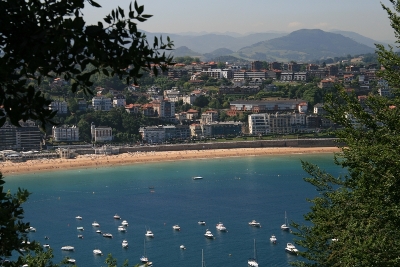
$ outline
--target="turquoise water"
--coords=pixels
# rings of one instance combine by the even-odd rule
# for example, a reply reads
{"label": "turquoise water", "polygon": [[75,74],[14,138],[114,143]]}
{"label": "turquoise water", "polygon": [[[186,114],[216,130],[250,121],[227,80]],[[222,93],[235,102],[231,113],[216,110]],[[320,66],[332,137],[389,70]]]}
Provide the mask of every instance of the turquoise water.
{"label": "turquoise water", "polygon": [[[252,157],[156,163],[108,168],[77,170],[7,177],[5,186],[14,192],[19,186],[32,192],[28,202],[24,204],[25,217],[38,232],[28,234],[30,239],[49,244],[53,248],[56,262],[67,256],[76,259],[78,266],[105,266],[104,261],[108,252],[117,258],[120,265],[128,258],[130,265],[137,264],[146,244],[146,254],[155,266],[201,266],[201,251],[204,250],[204,259],[207,266],[246,266],[248,258],[253,256],[253,239],[257,241],[257,254],[260,266],[289,266],[289,261],[295,260],[296,256],[286,254],[284,250],[287,242],[293,242],[294,235],[280,230],[286,210],[289,221],[303,222],[302,215],[309,211],[309,203],[305,200],[316,195],[315,188],[302,180],[308,175],[301,168],[300,159],[309,161],[336,175],[343,171],[333,164],[332,154],[314,155],[293,154],[284,156]],[[121,221],[112,219],[116,213],[129,222],[127,233],[118,232],[117,228]],[[112,239],[105,238],[95,232],[96,228],[90,225],[97,220],[103,233],[108,232],[114,234]],[[215,225],[222,221],[227,228],[228,232],[217,232]],[[247,224],[253,219],[261,222],[262,228],[253,228]],[[74,252],[61,252],[61,246],[70,245],[76,247]],[[205,229],[210,229],[216,238],[212,240],[204,238]],[[145,238],[146,227],[154,232],[155,238]],[[104,256],[94,256],[92,252],[96,248],[103,250]],[[276,246],[270,243],[269,238],[274,233],[278,240]],[[121,243],[125,238],[129,243],[129,249],[122,248]],[[179,223],[182,231],[173,231],[172,226]],[[205,179],[193,181],[192,176],[201,176]],[[200,220],[206,221],[206,226],[197,225]],[[76,231],[78,226],[85,227],[83,232]],[[83,216],[83,220],[75,220],[77,215]],[[83,239],[78,239],[77,234],[83,234]],[[186,250],[178,248],[183,244]],[[45,240],[43,236],[48,236],[50,240]]]}

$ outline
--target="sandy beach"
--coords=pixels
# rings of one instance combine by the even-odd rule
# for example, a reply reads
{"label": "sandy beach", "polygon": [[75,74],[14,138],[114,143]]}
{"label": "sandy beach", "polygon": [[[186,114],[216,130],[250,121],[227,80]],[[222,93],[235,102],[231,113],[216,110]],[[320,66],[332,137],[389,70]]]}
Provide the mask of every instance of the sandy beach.
{"label": "sandy beach", "polygon": [[294,154],[329,153],[340,152],[340,149],[336,147],[313,147],[309,148],[303,147],[269,147],[267,148],[250,148],[228,149],[204,150],[165,151],[159,152],[145,152],[125,153],[117,155],[83,155],[73,159],[49,159],[31,160],[24,162],[11,162],[9,161],[0,163],[0,171],[4,176],[8,176],[26,173],[34,173],[75,169],[95,168],[108,167],[120,165],[143,164],[150,164],[155,162],[185,160],[218,158],[233,157],[264,156],[268,155],[287,154]]}

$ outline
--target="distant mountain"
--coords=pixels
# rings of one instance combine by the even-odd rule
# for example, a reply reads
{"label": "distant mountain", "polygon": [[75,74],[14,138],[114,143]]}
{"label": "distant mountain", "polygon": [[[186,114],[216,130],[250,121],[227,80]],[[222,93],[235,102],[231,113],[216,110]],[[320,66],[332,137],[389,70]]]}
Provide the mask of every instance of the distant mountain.
{"label": "distant mountain", "polygon": [[193,51],[187,47],[185,46],[181,46],[171,51],[171,54],[175,57],[182,57],[186,56],[195,57],[203,57],[203,55],[199,53]]}
{"label": "distant mountain", "polygon": [[357,42],[368,46],[375,49],[375,44],[377,43],[386,45],[388,44],[381,41],[374,40],[370,38],[364,36],[354,32],[348,31],[334,30],[330,32],[341,34],[346,37],[348,37]]}
{"label": "distant mountain", "polygon": [[262,33],[257,33],[249,34],[245,36],[235,37],[229,35],[208,33],[201,35],[195,35],[192,33],[188,33],[188,35],[184,35],[165,33],[155,33],[145,32],[149,40],[153,40],[154,36],[158,37],[162,36],[165,42],[168,35],[174,43],[174,48],[185,46],[189,48],[194,51],[201,53],[210,53],[220,48],[226,48],[231,50],[236,51],[243,47],[251,45],[258,42],[268,40],[286,35],[285,33],[270,32]]}
{"label": "distant mountain", "polygon": [[206,59],[207,60],[212,60],[219,57],[226,56],[230,55],[234,53],[235,52],[231,50],[226,48],[219,48],[210,53],[205,53],[204,56]]}
{"label": "distant mountain", "polygon": [[235,54],[240,57],[246,57],[253,60],[265,60],[269,61],[274,60],[283,60],[288,61],[292,60],[299,61],[310,61],[318,59],[322,59],[331,57],[370,53],[374,53],[374,49],[366,45],[357,42],[348,37],[339,34],[327,32],[317,29],[304,29],[295,31],[285,36],[266,41],[260,42],[250,46],[244,47]]}

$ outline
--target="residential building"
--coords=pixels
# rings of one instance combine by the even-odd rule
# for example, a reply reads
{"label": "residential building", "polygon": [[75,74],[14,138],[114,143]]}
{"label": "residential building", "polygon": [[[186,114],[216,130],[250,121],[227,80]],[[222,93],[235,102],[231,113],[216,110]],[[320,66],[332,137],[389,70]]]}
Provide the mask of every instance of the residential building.
{"label": "residential building", "polygon": [[138,114],[140,111],[142,105],[140,104],[130,104],[125,106],[125,110],[130,114]]}
{"label": "residential building", "polygon": [[245,80],[258,78],[259,79],[266,79],[267,77],[267,71],[248,71],[242,70],[233,73],[233,78],[236,79],[245,79]]}
{"label": "residential building", "polygon": [[324,107],[324,105],[320,103],[318,103],[314,105],[313,109],[313,113],[319,115],[321,114],[325,114],[326,113],[323,107]]}
{"label": "residential building", "polygon": [[55,111],[57,111],[57,114],[67,114],[68,112],[67,102],[65,101],[52,101],[49,106],[49,109]]}
{"label": "residential building", "polygon": [[307,112],[306,108],[308,104],[306,101],[299,99],[276,99],[274,100],[236,100],[230,102],[230,109],[225,113],[229,116],[235,116],[243,112],[260,113],[268,113],[280,111],[289,112],[294,112],[299,111],[300,104],[302,104],[301,107],[302,112]]}
{"label": "residential building", "polygon": [[125,107],[126,105],[126,98],[121,94],[117,94],[119,95],[114,96],[113,101],[113,106],[114,108],[119,107]]}
{"label": "residential building", "polygon": [[213,110],[209,110],[204,112],[203,112],[201,116],[201,123],[204,124],[210,123],[218,121],[218,111]]}
{"label": "residential building", "polygon": [[167,100],[161,99],[162,100],[154,101],[152,103],[153,107],[156,112],[158,113],[158,117],[165,119],[170,118],[174,118],[175,114],[175,102],[172,102]]}
{"label": "residential building", "polygon": [[140,127],[139,130],[140,135],[141,133],[142,140],[150,144],[156,143],[160,143],[165,141],[165,130],[163,126],[150,126],[146,127]]}
{"label": "residential building", "polygon": [[255,135],[262,135],[269,134],[270,132],[269,117],[267,113],[262,113],[258,114],[252,114],[248,116],[249,133]]}
{"label": "residential building", "polygon": [[178,102],[181,98],[182,100],[182,93],[176,88],[171,89],[173,90],[164,90],[164,99],[165,99],[171,102]]}
{"label": "residential building", "polygon": [[34,149],[36,150],[41,148],[42,134],[37,126],[34,121],[29,120],[25,122],[20,122],[21,127],[14,126],[10,123],[6,122],[0,129],[0,150],[10,150],[8,149],[17,150],[29,150]]}
{"label": "residential building", "polygon": [[109,111],[112,107],[112,102],[111,98],[107,98],[103,96],[96,96],[92,98],[92,107],[94,110],[101,111]]}
{"label": "residential building", "polygon": [[209,77],[215,78],[218,79],[226,78],[227,79],[231,79],[233,78],[233,74],[232,70],[228,69],[211,69],[211,68],[207,70],[204,70],[200,73],[205,74]]}
{"label": "residential building", "polygon": [[263,67],[263,65],[261,61],[254,61],[252,62],[251,63],[251,70],[256,71],[258,71],[262,69]]}
{"label": "residential building", "polygon": [[306,81],[308,77],[308,73],[306,72],[281,72],[280,79],[282,81]]}
{"label": "residential building", "polygon": [[334,82],[332,80],[324,79],[323,81],[322,79],[318,85],[318,87],[322,89],[331,88],[334,86]]}
{"label": "residential building", "polygon": [[78,127],[74,125],[72,126],[64,125],[60,127],[54,126],[52,128],[52,134],[53,140],[57,142],[61,142],[63,141],[68,142],[79,141],[79,127]]}
{"label": "residential building", "polygon": [[78,110],[82,111],[86,111],[87,109],[87,101],[83,99],[79,99],[78,102]]}
{"label": "residential building", "polygon": [[239,87],[227,86],[220,86],[218,92],[218,94],[222,95],[225,94],[236,94],[245,95],[256,94],[260,91],[260,87],[258,86],[243,86]]}
{"label": "residential building", "polygon": [[192,105],[197,98],[198,96],[195,94],[192,93],[188,95],[184,95],[182,98],[184,104],[188,104]]}
{"label": "residential building", "polygon": [[96,127],[95,126],[93,122],[91,125],[91,132],[92,140],[96,142],[108,142],[113,140],[112,129],[111,127],[102,126]]}

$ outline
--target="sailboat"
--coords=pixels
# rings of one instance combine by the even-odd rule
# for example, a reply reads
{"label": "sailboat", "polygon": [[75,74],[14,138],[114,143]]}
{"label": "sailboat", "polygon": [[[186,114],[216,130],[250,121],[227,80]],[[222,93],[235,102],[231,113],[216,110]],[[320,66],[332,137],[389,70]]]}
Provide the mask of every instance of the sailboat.
{"label": "sailboat", "polygon": [[257,267],[259,266],[257,261],[256,248],[256,241],[254,238],[254,257],[249,259],[248,262],[248,267]]}
{"label": "sailboat", "polygon": [[146,265],[143,266],[152,266],[152,262],[149,261],[146,255],[146,250],[145,239],[144,242],[144,252],[143,256],[140,257],[140,261]]}
{"label": "sailboat", "polygon": [[205,267],[206,266],[205,263],[204,259],[203,248],[202,250],[202,258],[201,267]]}
{"label": "sailboat", "polygon": [[286,212],[285,210],[285,220],[284,224],[281,225],[281,229],[285,231],[288,231],[290,229],[288,224]]}

